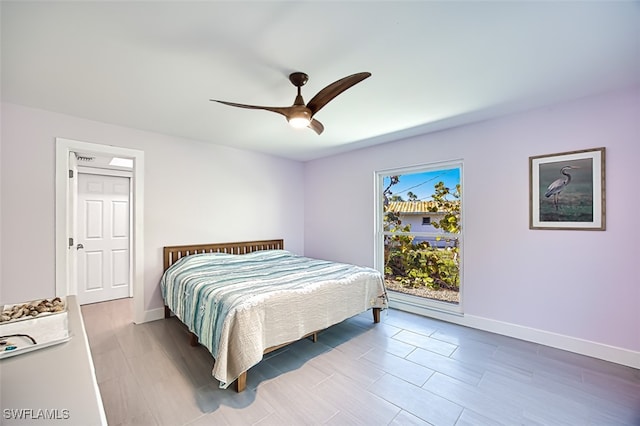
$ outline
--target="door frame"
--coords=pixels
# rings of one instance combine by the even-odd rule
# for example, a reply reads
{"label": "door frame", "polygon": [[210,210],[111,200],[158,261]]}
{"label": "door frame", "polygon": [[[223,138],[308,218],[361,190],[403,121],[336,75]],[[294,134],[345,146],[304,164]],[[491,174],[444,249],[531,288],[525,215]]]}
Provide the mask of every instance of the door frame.
{"label": "door frame", "polygon": [[[382,193],[384,189],[383,178],[387,176],[408,174],[457,168],[460,174],[459,182],[463,189],[460,200],[462,206],[464,206],[464,176],[463,169],[464,163],[462,159],[454,159],[449,161],[435,162],[375,171],[374,194],[374,220],[375,224],[374,241],[374,267],[384,274],[384,238],[385,232],[383,231],[384,209]],[[440,319],[464,315],[464,220],[464,208],[462,208],[460,218],[462,226],[460,233],[456,235],[460,243],[460,261],[459,272],[460,276],[459,303],[454,305],[446,302],[392,291],[388,292],[390,307],[427,316],[431,316]],[[437,316],[443,314],[445,316]]]}
{"label": "door frame", "polygon": [[143,225],[144,209],[144,152],[139,150],[85,142],[61,138],[56,138],[55,200],[55,242],[56,296],[63,296],[72,295],[78,289],[75,280],[75,271],[70,270],[72,262],[68,240],[71,233],[69,222],[72,214],[69,207],[69,200],[71,196],[68,183],[69,175],[69,153],[74,152],[91,153],[97,155],[108,155],[132,158],[134,162],[131,181],[132,228],[131,239],[132,249],[131,276],[131,289],[134,301],[134,323],[142,323],[149,320],[144,309],[145,294],[144,289],[144,229]]}

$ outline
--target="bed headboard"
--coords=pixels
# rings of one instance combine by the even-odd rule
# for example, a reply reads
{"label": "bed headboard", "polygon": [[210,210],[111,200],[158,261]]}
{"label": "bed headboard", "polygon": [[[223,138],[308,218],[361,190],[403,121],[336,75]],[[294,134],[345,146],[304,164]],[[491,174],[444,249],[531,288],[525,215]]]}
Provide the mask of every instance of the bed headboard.
{"label": "bed headboard", "polygon": [[245,242],[216,243],[195,245],[164,246],[163,258],[164,270],[181,258],[190,255],[200,253],[216,253],[214,252],[233,254],[244,254],[261,250],[284,249],[283,239],[277,239],[275,240],[249,241]]}

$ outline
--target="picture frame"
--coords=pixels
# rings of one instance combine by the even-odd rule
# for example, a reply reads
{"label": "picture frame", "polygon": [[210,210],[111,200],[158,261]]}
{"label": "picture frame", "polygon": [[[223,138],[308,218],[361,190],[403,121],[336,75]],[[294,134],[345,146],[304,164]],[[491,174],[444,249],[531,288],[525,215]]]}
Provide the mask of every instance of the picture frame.
{"label": "picture frame", "polygon": [[529,157],[529,205],[529,228],[549,230],[605,230],[605,147]]}

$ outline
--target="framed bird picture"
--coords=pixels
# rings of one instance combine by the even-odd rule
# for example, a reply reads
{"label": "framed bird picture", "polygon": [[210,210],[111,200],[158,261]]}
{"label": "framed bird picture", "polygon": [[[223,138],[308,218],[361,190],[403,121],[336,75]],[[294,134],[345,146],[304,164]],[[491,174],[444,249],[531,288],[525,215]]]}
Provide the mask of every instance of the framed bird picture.
{"label": "framed bird picture", "polygon": [[605,147],[600,148],[529,157],[530,203],[530,212],[529,229],[595,230],[605,230]]}

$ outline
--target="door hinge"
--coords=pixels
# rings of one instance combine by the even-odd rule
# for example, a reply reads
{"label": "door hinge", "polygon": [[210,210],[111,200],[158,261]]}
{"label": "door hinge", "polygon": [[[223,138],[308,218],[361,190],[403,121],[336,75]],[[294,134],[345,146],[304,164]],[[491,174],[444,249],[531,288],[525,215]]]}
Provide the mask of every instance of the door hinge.
{"label": "door hinge", "polygon": [[69,178],[73,178],[74,177],[74,173],[73,170],[70,169],[69,172]]}
{"label": "door hinge", "polygon": [[74,245],[74,241],[72,237],[71,236],[68,240],[68,247],[72,247]]}

